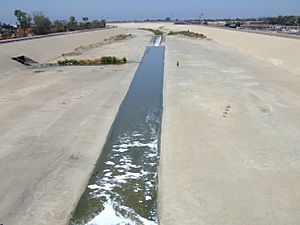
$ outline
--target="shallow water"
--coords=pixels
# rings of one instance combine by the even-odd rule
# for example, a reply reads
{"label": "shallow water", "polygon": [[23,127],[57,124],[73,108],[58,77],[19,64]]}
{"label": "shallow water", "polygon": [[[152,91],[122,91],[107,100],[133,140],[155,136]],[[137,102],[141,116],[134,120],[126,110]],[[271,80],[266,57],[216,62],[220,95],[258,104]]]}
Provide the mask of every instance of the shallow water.
{"label": "shallow water", "polygon": [[71,220],[71,224],[105,225],[128,224],[150,224],[158,224],[157,209],[157,169],[159,160],[160,134],[162,110],[162,97],[164,62],[164,47],[158,46],[147,47],[142,61],[135,75],[128,92],[121,105],[93,174],[86,189],[79,202]]}
{"label": "shallow water", "polygon": [[162,36],[158,35],[160,36],[155,36],[154,45],[155,46],[160,46],[162,41]]}

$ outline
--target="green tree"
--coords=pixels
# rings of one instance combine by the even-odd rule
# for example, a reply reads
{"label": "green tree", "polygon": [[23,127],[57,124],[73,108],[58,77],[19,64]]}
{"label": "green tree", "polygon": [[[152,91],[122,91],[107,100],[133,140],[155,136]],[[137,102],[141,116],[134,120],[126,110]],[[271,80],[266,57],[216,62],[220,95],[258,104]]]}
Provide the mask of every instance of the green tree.
{"label": "green tree", "polygon": [[300,15],[299,17],[297,17],[296,23],[299,27],[300,25]]}
{"label": "green tree", "polygon": [[93,20],[91,24],[91,28],[95,29],[96,28],[102,28],[106,27],[106,21],[104,20],[98,21],[100,20]]}
{"label": "green tree", "polygon": [[52,23],[49,18],[45,16],[42,12],[36,12],[34,13],[33,14],[33,20],[35,25],[34,29],[34,33],[40,35],[42,35],[47,34],[51,32],[51,29]]}
{"label": "green tree", "polygon": [[104,29],[106,26],[106,20],[102,19],[101,21],[102,25],[101,25]]}
{"label": "green tree", "polygon": [[282,16],[278,16],[277,19],[277,24],[281,25],[285,25],[285,18]]}
{"label": "green tree", "polygon": [[83,20],[83,24],[81,24],[81,26],[83,29],[87,29],[88,27],[88,22],[89,18],[87,17],[83,17],[82,20]]}
{"label": "green tree", "polygon": [[69,19],[68,25],[68,29],[69,31],[73,31],[78,30],[78,24],[75,17],[73,16],[72,15]]}
{"label": "green tree", "polygon": [[58,20],[56,20],[53,22],[54,32],[63,32],[67,30],[69,28],[67,28],[68,26],[66,21]]}
{"label": "green tree", "polygon": [[82,18],[83,22],[87,23],[88,19],[89,21],[88,17],[84,17]]}
{"label": "green tree", "polygon": [[31,24],[31,21],[32,19],[27,13],[17,9],[14,12],[14,14],[17,18],[17,20],[19,23],[20,28],[23,30],[23,36],[25,36],[26,30],[26,29],[30,28]]}

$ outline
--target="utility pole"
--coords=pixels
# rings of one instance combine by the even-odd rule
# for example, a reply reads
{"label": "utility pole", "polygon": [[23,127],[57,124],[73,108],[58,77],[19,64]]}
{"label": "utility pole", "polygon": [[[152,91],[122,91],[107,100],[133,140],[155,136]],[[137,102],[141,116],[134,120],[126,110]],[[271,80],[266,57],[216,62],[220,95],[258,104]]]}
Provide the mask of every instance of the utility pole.
{"label": "utility pole", "polygon": [[201,24],[201,19],[204,14],[205,13],[201,13],[199,16],[199,24]]}

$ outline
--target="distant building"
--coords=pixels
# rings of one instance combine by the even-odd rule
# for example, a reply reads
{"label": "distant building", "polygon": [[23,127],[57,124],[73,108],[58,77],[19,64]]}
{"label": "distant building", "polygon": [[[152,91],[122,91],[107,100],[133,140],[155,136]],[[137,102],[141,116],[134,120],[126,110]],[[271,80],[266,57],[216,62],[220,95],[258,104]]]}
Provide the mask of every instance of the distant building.
{"label": "distant building", "polygon": [[207,25],[215,26],[222,27],[220,26],[225,26],[226,25],[226,21],[207,21]]}
{"label": "distant building", "polygon": [[257,30],[265,30],[281,32],[297,34],[300,34],[300,26],[290,26],[278,25],[260,24],[244,24],[240,26],[244,29]]}

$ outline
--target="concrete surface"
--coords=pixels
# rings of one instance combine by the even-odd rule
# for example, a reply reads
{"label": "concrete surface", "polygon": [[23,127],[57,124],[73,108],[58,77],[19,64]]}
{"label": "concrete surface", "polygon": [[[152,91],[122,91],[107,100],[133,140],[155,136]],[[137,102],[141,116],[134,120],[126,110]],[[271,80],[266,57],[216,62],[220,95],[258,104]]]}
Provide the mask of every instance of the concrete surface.
{"label": "concrete surface", "polygon": [[64,52],[72,50],[80,45],[94,42],[118,33],[126,33],[128,30],[117,29],[113,30],[69,35],[1,45],[0,50],[1,64],[0,82],[0,224],[8,225],[40,225],[47,224],[52,225],[67,224],[71,213],[85,188],[121,102],[126,93],[146,47],[153,35],[143,31],[128,31],[137,37],[127,41],[108,45],[85,53],[82,58],[106,55],[125,56],[133,62],[125,65],[88,67],[56,67],[45,69],[28,69],[9,58],[18,54],[23,54],[41,62],[52,60]]}
{"label": "concrete surface", "polygon": [[[22,65],[16,65],[10,58],[15,57],[21,55],[25,55],[30,58],[41,63],[46,63],[55,61],[61,57],[61,54],[73,51],[76,48],[82,45],[87,45],[103,41],[105,39],[118,34],[125,33],[129,33],[129,29],[110,29],[108,30],[98,30],[93,32],[77,33],[66,35],[50,37],[40,39],[23,41],[11,43],[1,44],[0,47],[0,62],[1,74],[4,74],[6,71],[11,72],[12,70],[17,68],[22,69]],[[146,33],[138,32],[144,35],[148,33]],[[102,52],[98,52],[98,54]]]}
{"label": "concrete surface", "polygon": [[[162,130],[161,159],[159,175],[159,213],[161,225],[183,224],[188,225],[284,225],[295,225],[300,224],[300,90],[300,74],[293,74],[281,69],[210,41],[198,41],[185,38],[167,37],[166,50],[164,109]],[[176,60],[180,60],[180,68],[176,67]]]}
{"label": "concrete surface", "polygon": [[[71,213],[83,190],[103,145],[109,129],[145,49],[152,35],[144,31],[132,31],[137,27],[185,30],[189,29],[206,34],[214,41],[198,41],[185,38],[167,37],[161,157],[159,176],[159,205],[160,221],[162,225],[211,225],[254,225],[300,225],[300,94],[299,41],[295,40],[232,31],[224,32],[212,28],[205,30],[188,26],[175,28],[168,24],[121,24],[125,28],[55,37],[1,45],[0,52],[0,225],[23,225],[66,224]],[[50,62],[82,45],[98,42],[118,33],[134,33],[137,37],[130,40],[101,47],[84,53],[83,58],[107,55],[125,56],[134,62],[122,66],[53,68],[43,69],[27,69],[10,59],[16,55],[25,55],[40,62]],[[180,68],[176,67],[176,60],[180,60]]]}
{"label": "concrete surface", "polygon": [[244,54],[248,54],[253,57],[289,71],[300,75],[300,68],[299,64],[300,54],[300,40],[282,37],[278,37],[261,34],[222,29],[203,26],[195,25],[175,25],[171,23],[129,23],[127,24],[118,24],[119,27],[127,28],[140,27],[159,29],[167,33],[171,30],[177,31],[184,30],[188,30],[204,34],[216,42],[220,44],[239,51]]}

